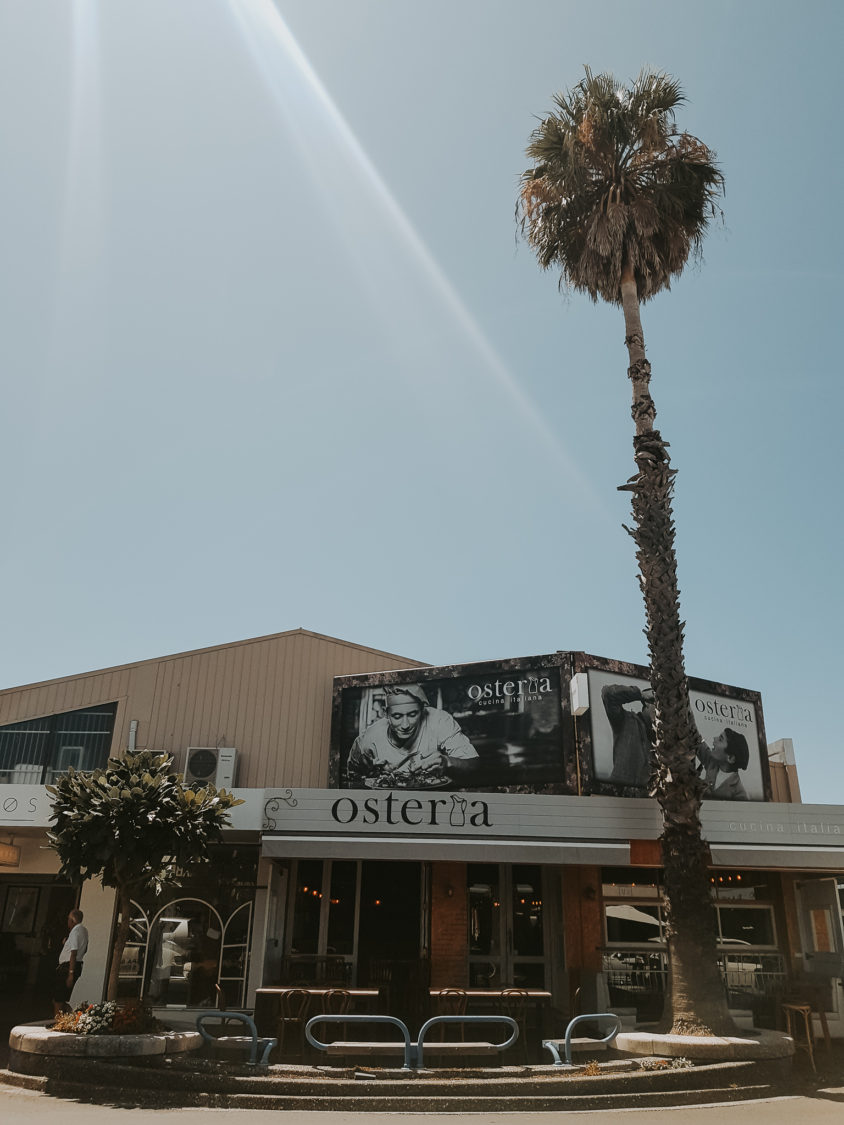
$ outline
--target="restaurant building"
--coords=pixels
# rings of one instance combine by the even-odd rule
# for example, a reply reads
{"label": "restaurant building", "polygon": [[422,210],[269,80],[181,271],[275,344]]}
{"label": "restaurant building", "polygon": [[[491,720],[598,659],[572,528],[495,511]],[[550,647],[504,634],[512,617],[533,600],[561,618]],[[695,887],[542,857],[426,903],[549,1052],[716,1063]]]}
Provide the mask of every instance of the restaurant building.
{"label": "restaurant building", "polygon": [[[24,1020],[49,1015],[49,989],[68,909],[79,902],[92,939],[73,1001],[102,999],[115,920],[114,894],[91,880],[76,890],[60,880],[56,855],[44,846],[51,808],[45,785],[69,766],[86,771],[131,748],[167,751],[188,783],[212,781],[243,799],[211,861],[184,872],[181,886],[136,903],[120,989],[184,1019],[216,1001],[218,985],[229,1007],[253,1009],[261,989],[282,984],[337,985],[378,992],[394,1013],[420,1016],[432,991],[461,987],[482,1000],[512,986],[543,999],[543,1019],[555,1030],[573,1011],[628,1007],[640,1021],[659,1015],[666,975],[656,802],[646,796],[649,691],[644,668],[574,652],[438,668],[301,629],[0,691],[0,989]],[[702,814],[719,928],[719,955],[731,1006],[760,1026],[775,1026],[782,996],[798,982],[820,996],[833,1035],[844,1036],[842,897],[844,890],[844,806],[802,804],[790,739],[767,745],[760,694],[710,681],[690,680],[692,709],[703,740],[699,768],[709,787]]]}

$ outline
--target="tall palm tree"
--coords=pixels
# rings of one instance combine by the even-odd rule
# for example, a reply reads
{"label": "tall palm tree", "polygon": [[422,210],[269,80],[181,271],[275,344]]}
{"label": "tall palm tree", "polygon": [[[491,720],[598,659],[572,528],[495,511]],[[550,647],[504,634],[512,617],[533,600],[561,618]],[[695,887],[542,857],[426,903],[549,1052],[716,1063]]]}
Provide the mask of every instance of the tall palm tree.
{"label": "tall palm tree", "polygon": [[574,89],[555,97],[555,108],[532,133],[527,153],[533,164],[522,176],[519,208],[522,230],[543,268],[560,268],[561,284],[623,307],[631,384],[636,473],[622,488],[631,492],[635,528],[628,530],[636,543],[640,585],[645,602],[651,678],[656,710],[652,791],[664,813],[661,841],[665,883],[669,976],[664,1023],[677,1033],[722,1033],[732,1028],[716,955],[716,921],[711,899],[707,848],[702,838],[700,820],[702,784],[694,767],[699,736],[691,714],[684,663],[672,509],[673,475],[666,443],[654,425],[656,410],[649,390],[650,368],[645,352],[639,306],[669,285],[700,248],[704,233],[715,216],[724,183],[713,153],[702,141],[676,128],[675,109],[685,101],[680,85],[667,74],[645,70],[627,87],[608,74],[593,75],[589,68]]}

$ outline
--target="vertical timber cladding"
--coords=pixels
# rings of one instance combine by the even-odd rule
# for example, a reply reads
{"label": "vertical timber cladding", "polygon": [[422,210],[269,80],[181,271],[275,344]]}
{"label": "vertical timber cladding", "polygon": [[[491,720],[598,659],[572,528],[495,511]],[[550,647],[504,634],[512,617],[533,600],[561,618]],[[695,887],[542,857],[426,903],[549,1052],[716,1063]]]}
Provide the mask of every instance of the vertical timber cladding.
{"label": "vertical timber cladding", "polygon": [[[648,710],[649,673],[646,667],[579,653],[572,653],[572,674],[588,684],[588,709],[576,719],[578,764],[582,793],[631,797],[646,796],[650,764],[650,718]],[[769,764],[760,693],[712,681],[688,677],[691,710],[702,741],[697,770],[707,783],[709,800],[747,802],[769,802],[774,799]]]}
{"label": "vertical timber cladding", "polygon": [[[561,794],[577,793],[577,766],[569,696],[569,654],[560,653],[501,661],[338,677],[334,680],[329,777],[329,786],[337,788],[407,788]],[[417,729],[398,731],[388,716],[388,702],[404,686],[410,693],[402,697],[406,711],[412,710],[411,693],[423,715]],[[445,761],[423,770],[423,741],[445,754]],[[432,753],[428,760],[434,763],[438,756]]]}

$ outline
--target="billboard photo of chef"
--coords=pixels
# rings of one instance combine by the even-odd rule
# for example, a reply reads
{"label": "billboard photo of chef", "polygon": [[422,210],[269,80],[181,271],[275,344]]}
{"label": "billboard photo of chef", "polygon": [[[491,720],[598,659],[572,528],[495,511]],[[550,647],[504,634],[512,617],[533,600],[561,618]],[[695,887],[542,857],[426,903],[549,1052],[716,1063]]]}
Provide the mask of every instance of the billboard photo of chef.
{"label": "billboard photo of chef", "polygon": [[[654,697],[648,680],[591,668],[588,673],[594,773],[596,780],[623,790],[637,790],[644,796],[650,779],[653,738]],[[740,697],[689,688],[690,706],[701,741],[697,753],[697,772],[704,782],[704,799],[739,801],[765,801],[759,733],[755,705]]]}
{"label": "billboard photo of chef", "polygon": [[364,678],[366,683],[355,683],[356,677],[341,678],[336,692],[332,747],[335,755],[337,784],[344,788],[465,789],[526,788],[563,784],[560,668],[490,669],[489,664],[465,675],[443,675],[444,669],[420,669],[416,680],[407,683],[379,682],[377,674]]}
{"label": "billboard photo of chef", "polygon": [[392,787],[428,788],[446,784],[449,777],[454,779],[462,772],[467,772],[467,764],[477,760],[478,753],[452,716],[445,711],[431,706],[423,688],[417,684],[384,686],[384,715],[377,719],[358,736],[350,751],[347,764],[348,787],[356,788],[388,785]]}

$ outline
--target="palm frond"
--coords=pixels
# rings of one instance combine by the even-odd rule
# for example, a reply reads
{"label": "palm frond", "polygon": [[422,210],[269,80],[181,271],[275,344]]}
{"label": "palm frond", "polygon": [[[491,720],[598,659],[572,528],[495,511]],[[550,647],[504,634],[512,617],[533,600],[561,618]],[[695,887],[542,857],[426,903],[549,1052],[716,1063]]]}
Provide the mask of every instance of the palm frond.
{"label": "palm frond", "polygon": [[618,82],[610,73],[594,74],[587,66],[582,80],[570,90],[554,96],[555,109],[532,132],[526,152],[533,165],[522,174],[518,211],[522,233],[534,250],[542,268],[558,267],[564,284],[613,303],[620,303],[621,274],[626,265],[633,269],[641,301],[664,289],[699,249],[707,227],[719,212],[715,201],[723,192],[723,178],[714,153],[699,138],[677,130],[674,111],[686,101],[680,83],[665,73],[644,69],[628,87]]}

